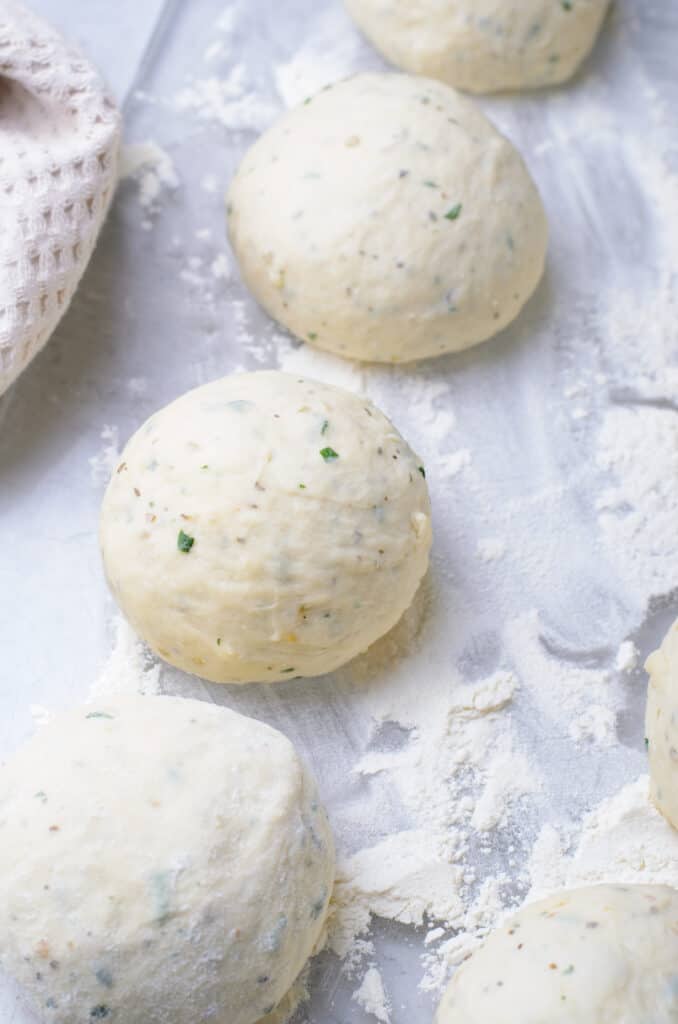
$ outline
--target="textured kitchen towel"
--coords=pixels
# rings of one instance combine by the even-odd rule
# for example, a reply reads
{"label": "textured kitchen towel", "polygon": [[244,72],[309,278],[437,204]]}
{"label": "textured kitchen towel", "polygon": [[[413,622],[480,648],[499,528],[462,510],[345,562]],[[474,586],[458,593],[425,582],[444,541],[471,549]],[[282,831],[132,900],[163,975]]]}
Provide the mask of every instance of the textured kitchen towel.
{"label": "textured kitchen towel", "polygon": [[75,48],[63,40],[54,29],[19,4],[0,0],[0,394],[4,392],[48,339],[70,301],[91,254],[111,200],[116,181],[121,118],[97,73]]}

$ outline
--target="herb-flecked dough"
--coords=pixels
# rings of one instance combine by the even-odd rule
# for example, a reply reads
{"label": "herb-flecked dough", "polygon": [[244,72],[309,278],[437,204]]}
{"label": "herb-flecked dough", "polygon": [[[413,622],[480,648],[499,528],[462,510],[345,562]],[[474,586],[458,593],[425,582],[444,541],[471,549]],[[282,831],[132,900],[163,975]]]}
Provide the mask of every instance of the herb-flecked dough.
{"label": "herb-flecked dough", "polygon": [[572,77],[591,51],[609,5],[609,0],[345,0],[348,11],[371,42],[388,60],[404,70],[433,77],[463,90],[479,93],[532,89],[556,85]]}
{"label": "herb-flecked dough", "polygon": [[474,103],[441,83],[409,75],[365,73],[322,91],[279,119],[247,152],[230,187],[227,202],[228,233],[245,281],[259,302],[278,321],[307,343],[356,360],[400,363],[462,350],[493,336],[515,319],[542,277],[547,245],[547,222],[540,196],[517,150],[490,123]]}
{"label": "herb-flecked dough", "polygon": [[423,465],[390,422],[366,398],[320,383],[271,370],[231,376],[191,391],[150,418],[127,444],[103,502],[100,536],[107,577],[119,605],[136,630],[159,655],[180,668],[216,682],[276,681],[329,672],[354,657],[394,626],[409,605],[427,568],[431,536],[430,504]]}
{"label": "herb-flecked dough", "polygon": [[278,1003],[297,977],[321,936],[334,877],[334,852],[330,829],[313,781],[286,737],[270,727],[215,705],[181,698],[132,696],[107,699],[58,716],[0,771],[0,965],[20,983],[39,1020],[48,1024],[253,1024]]}
{"label": "herb-flecked dough", "polygon": [[667,633],[660,648],[647,658],[646,667],[650,677],[646,717],[646,743],[649,757],[651,785],[650,789],[652,801],[674,828],[678,828],[678,620],[676,620]]}
{"label": "herb-flecked dough", "polygon": [[674,1024],[678,1018],[678,891],[662,885],[599,885],[557,893],[545,900],[526,906],[492,933],[481,948],[458,970],[444,995],[436,1017],[436,1024],[657,1024]]}

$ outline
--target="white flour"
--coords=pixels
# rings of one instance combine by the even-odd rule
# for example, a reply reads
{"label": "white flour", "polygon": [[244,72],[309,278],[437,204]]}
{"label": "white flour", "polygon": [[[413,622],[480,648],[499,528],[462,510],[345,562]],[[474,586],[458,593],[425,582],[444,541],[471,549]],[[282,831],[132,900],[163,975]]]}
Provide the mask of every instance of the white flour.
{"label": "white flour", "polygon": [[618,671],[627,673],[633,671],[636,667],[638,663],[639,655],[638,649],[633,641],[625,640],[619,647],[615,660],[615,667]]}
{"label": "white flour", "polygon": [[124,618],[119,613],[114,616],[112,624],[114,638],[111,651],[99,674],[90,688],[87,701],[94,701],[111,695],[137,693],[152,695],[159,693],[161,666],[150,654]]}
{"label": "white flour", "polygon": [[382,1024],[390,1024],[391,1018],[391,1011],[390,1004],[385,992],[382,977],[376,966],[372,966],[366,971],[361,985],[353,994],[353,998],[365,1012],[372,1015]]}
{"label": "white flour", "polygon": [[600,434],[597,460],[600,467],[610,472],[613,479],[611,486],[603,488],[596,502],[598,520],[609,555],[622,573],[629,590],[646,602],[668,594],[678,586],[676,566],[678,556],[678,410],[637,406],[612,408],[606,413]]}
{"label": "white flour", "polygon": [[89,459],[91,481],[98,486],[105,486],[119,461],[120,449],[119,432],[117,427],[113,425],[105,425],[100,434],[102,446],[98,452]]}
{"label": "white flour", "polygon": [[156,212],[164,189],[173,190],[179,186],[179,180],[173,162],[169,154],[152,140],[128,144],[122,147],[120,175],[121,179],[132,178],[138,183],[138,198],[142,207],[150,212]]}
{"label": "white flour", "polygon": [[678,834],[649,803],[649,776],[643,775],[636,781],[624,787],[613,796],[601,802],[583,821],[574,839],[573,852],[567,853],[573,843],[572,829],[559,829],[549,824],[543,828],[535,844],[529,866],[531,888],[530,898],[538,898],[554,889],[601,882],[647,883],[678,885]]}

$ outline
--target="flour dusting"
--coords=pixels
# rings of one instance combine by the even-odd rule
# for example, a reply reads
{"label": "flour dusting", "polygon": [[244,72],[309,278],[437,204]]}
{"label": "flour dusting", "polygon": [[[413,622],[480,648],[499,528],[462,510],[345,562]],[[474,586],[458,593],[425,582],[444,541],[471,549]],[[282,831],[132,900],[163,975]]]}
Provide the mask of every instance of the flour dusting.
{"label": "flour dusting", "polygon": [[361,1007],[367,1013],[373,1016],[382,1024],[390,1024],[391,1018],[391,1010],[390,1003],[386,994],[382,977],[376,966],[371,966],[365,973],[360,987],[354,992],[352,997]]}
{"label": "flour dusting", "polygon": [[140,693],[147,695],[160,694],[160,680],[161,666],[144,645],[122,615],[117,613],[112,623],[113,635],[113,644],[105,663],[89,690],[87,702],[92,702],[111,695]]}

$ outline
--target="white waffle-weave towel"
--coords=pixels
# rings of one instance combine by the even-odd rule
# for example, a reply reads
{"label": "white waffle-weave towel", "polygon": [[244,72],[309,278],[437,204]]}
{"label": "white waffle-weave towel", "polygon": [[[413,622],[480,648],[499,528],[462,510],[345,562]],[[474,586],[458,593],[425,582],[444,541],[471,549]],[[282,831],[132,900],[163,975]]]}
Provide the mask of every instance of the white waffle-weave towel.
{"label": "white waffle-weave towel", "polygon": [[0,394],[4,392],[49,338],[70,301],[90,257],[115,188],[120,137],[120,114],[94,68],[49,25],[13,0],[0,0]]}

